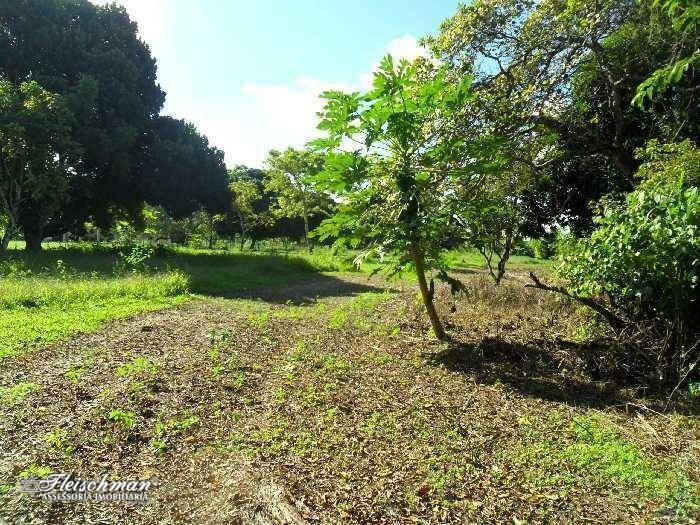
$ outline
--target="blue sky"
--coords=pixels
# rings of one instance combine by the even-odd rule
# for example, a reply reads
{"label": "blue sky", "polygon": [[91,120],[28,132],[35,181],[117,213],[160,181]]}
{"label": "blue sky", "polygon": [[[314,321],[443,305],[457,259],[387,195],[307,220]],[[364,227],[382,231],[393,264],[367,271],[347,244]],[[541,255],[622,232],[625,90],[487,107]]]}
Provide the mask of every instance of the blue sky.
{"label": "blue sky", "polygon": [[390,50],[393,54],[412,58],[425,52],[417,46],[417,38],[436,31],[441,21],[456,11],[458,0],[356,0],[352,3],[314,0],[118,0],[139,24],[142,38],[149,43],[158,62],[158,80],[167,93],[165,113],[194,122],[211,142],[225,151],[228,165],[241,163],[260,167],[269,149],[302,145],[315,134],[315,112],[319,110],[318,94],[327,88],[360,89],[368,82],[379,59]]}

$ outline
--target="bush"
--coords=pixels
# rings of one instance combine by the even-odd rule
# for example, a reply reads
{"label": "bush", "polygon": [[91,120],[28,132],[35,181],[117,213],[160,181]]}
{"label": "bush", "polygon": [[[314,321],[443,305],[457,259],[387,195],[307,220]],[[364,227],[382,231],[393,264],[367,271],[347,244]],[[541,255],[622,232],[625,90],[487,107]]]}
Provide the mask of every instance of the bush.
{"label": "bush", "polygon": [[147,267],[147,263],[153,256],[155,252],[155,247],[146,242],[135,242],[130,245],[123,247],[119,252],[120,262],[126,267],[135,271],[144,271]]}
{"label": "bush", "polygon": [[622,332],[635,334],[643,349],[655,351],[636,355],[664,382],[683,380],[698,365],[698,320],[700,316],[698,279],[700,244],[698,229],[700,222],[700,196],[697,185],[700,172],[700,150],[689,142],[679,144],[662,146],[652,142],[643,154],[647,162],[639,168],[640,185],[621,202],[611,197],[600,202],[595,220],[597,228],[589,238],[573,243],[569,251],[563,255],[558,272],[568,283],[568,291],[575,296],[594,299],[610,313],[609,321]]}
{"label": "bush", "polygon": [[548,259],[553,256],[555,252],[553,243],[550,239],[546,238],[541,238],[537,239],[533,239],[528,242],[532,252],[532,256],[539,259]]}

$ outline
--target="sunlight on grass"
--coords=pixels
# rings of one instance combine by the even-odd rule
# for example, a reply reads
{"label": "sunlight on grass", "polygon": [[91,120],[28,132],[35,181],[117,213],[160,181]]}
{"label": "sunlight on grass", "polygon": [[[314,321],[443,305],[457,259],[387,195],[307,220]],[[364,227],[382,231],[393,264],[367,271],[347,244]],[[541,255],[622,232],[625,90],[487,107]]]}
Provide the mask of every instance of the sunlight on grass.
{"label": "sunlight on grass", "polygon": [[[120,266],[121,261],[115,248],[107,244],[74,243],[70,245],[48,244],[40,255],[11,250],[8,257],[0,262],[0,346],[0,359],[67,338],[73,334],[97,330],[106,320],[124,318],[139,313],[178,305],[197,296],[225,297],[256,288],[283,286],[306,280],[322,272],[372,271],[383,264],[377,260],[368,260],[358,269],[353,266],[354,253],[350,251],[338,252],[321,246],[310,254],[303,251],[273,253],[241,252],[174,247],[162,249],[147,261],[142,273],[130,273]],[[338,329],[345,325],[350,315],[373,311],[386,297],[381,295],[362,295],[331,317],[330,327]],[[448,256],[458,269],[484,264],[479,255],[468,250],[450,252]],[[544,261],[521,257],[515,264],[542,265]],[[402,277],[410,279],[412,274],[408,273]],[[255,318],[262,325],[264,320]]]}
{"label": "sunlight on grass", "polygon": [[96,330],[106,320],[126,317],[138,312],[147,311],[176,305],[188,300],[188,278],[178,271],[164,274],[151,276],[130,275],[125,277],[104,279],[88,278],[59,278],[44,276],[31,277],[23,279],[7,278],[0,281],[0,358],[11,356],[33,348],[59,340],[76,333]]}

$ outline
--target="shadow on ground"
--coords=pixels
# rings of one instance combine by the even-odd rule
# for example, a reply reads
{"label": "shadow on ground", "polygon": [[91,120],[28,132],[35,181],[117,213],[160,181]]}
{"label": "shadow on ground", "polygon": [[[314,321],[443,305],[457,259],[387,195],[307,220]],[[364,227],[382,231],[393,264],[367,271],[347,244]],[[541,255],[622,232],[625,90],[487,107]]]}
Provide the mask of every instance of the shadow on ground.
{"label": "shadow on ground", "polygon": [[294,305],[305,305],[312,304],[319,299],[329,297],[348,297],[357,295],[362,293],[373,292],[377,293],[395,290],[382,286],[377,286],[369,282],[366,276],[337,278],[333,276],[316,273],[307,274],[296,283],[281,286],[277,285],[263,286],[246,289],[232,289],[228,291],[220,290],[215,296],[227,299],[241,299],[260,300],[270,303]]}
{"label": "shadow on ground", "polygon": [[[558,342],[534,341],[529,344],[518,344],[495,338],[486,338],[476,343],[453,342],[447,349],[428,357],[430,363],[469,375],[479,384],[503,384],[526,396],[567,404],[571,406],[602,409],[612,408],[628,410],[640,406],[635,403],[646,392],[599,370],[595,355],[601,355],[601,344],[581,345],[565,341]],[[663,411],[667,410],[665,398],[652,396],[648,400],[647,406],[654,410]],[[685,406],[673,406],[674,410],[688,414],[698,414],[697,407]]]}
{"label": "shadow on ground", "polygon": [[[249,253],[219,252],[205,252],[194,250],[160,248],[144,264],[146,273],[159,273],[167,271],[180,271],[190,277],[190,292],[199,295],[220,298],[236,298],[257,299],[284,304],[308,304],[318,298],[332,296],[349,296],[361,293],[385,291],[385,286],[369,284],[367,277],[360,274],[339,278],[327,274],[339,270],[332,261],[295,254],[253,252]],[[89,250],[78,248],[54,248],[45,250],[38,254],[29,254],[19,251],[12,251],[10,257],[39,276],[56,277],[66,268],[70,277],[112,278],[128,275],[131,269],[125,265],[118,249],[106,246],[100,247],[93,246]]]}

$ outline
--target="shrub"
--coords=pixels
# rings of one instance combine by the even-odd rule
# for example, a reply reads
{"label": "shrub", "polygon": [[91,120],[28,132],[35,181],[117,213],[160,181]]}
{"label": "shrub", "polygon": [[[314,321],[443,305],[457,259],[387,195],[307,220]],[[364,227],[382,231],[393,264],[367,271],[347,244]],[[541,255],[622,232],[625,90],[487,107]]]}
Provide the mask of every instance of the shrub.
{"label": "shrub", "polygon": [[553,244],[547,239],[539,238],[537,239],[531,239],[528,243],[531,247],[532,252],[532,256],[539,259],[549,259],[554,253]]}
{"label": "shrub", "polygon": [[653,353],[636,354],[647,365],[652,365],[654,371],[663,382],[684,380],[698,364],[698,317],[700,319],[698,279],[700,244],[698,229],[700,222],[700,196],[697,185],[700,174],[700,150],[688,142],[679,144],[662,146],[652,142],[643,154],[647,162],[639,168],[640,185],[621,202],[612,197],[605,198],[599,204],[595,221],[597,227],[590,237],[577,241],[563,257],[557,272],[568,282],[567,291],[574,296],[595,300],[613,326],[622,332],[634,332],[637,337],[637,348],[654,349]]}
{"label": "shrub", "polygon": [[120,261],[124,266],[133,270],[142,271],[146,269],[147,263],[153,256],[155,252],[155,247],[146,242],[135,242],[122,248],[119,252]]}

